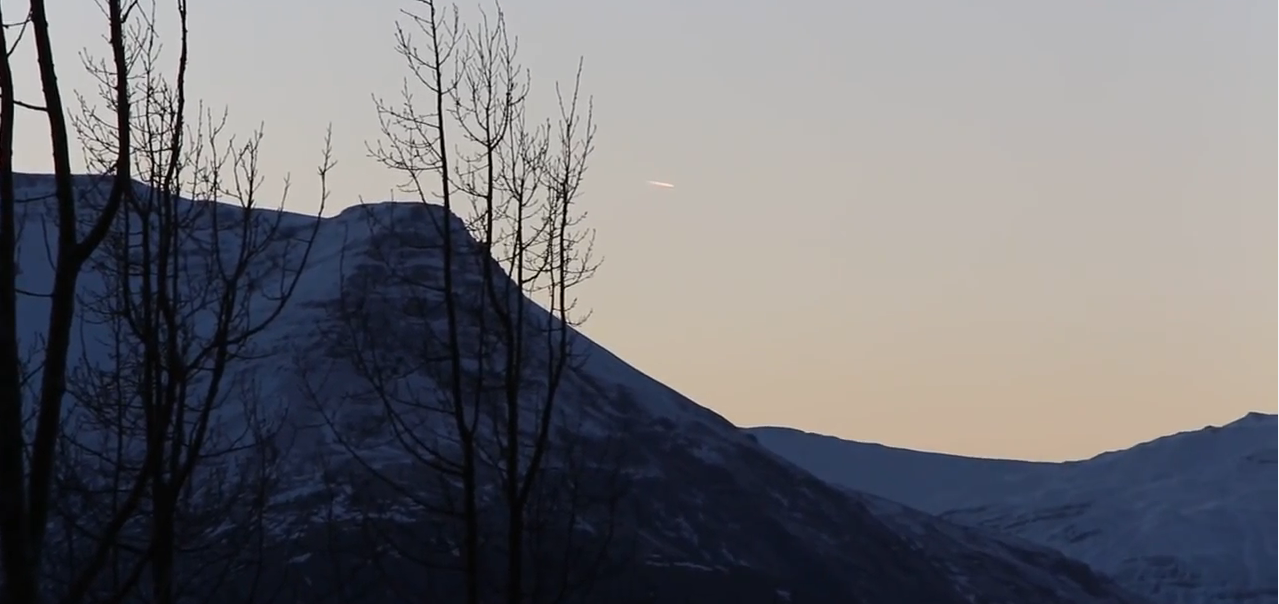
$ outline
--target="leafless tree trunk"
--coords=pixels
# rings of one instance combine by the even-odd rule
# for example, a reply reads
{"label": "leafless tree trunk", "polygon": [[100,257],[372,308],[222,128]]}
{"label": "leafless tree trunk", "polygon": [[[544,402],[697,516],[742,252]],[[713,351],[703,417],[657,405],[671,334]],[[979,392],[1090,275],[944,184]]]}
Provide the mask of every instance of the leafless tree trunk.
{"label": "leafless tree trunk", "polygon": [[[71,341],[77,282],[87,260],[103,240],[131,185],[130,142],[130,105],[127,89],[129,67],[124,48],[125,11],[120,0],[106,0],[117,131],[112,151],[115,159],[111,192],[92,220],[87,231],[81,234],[70,152],[70,135],[52,49],[51,33],[44,0],[30,0],[28,13],[15,20],[11,14],[0,14],[3,31],[30,32],[35,48],[43,95],[42,106],[19,101],[12,77],[12,57],[21,32],[12,42],[6,34],[0,40],[5,52],[0,68],[0,158],[0,265],[0,385],[0,562],[5,574],[5,598],[16,604],[36,603],[40,596],[40,562],[46,535]],[[35,397],[35,431],[30,440],[24,428],[26,418],[22,360],[18,353],[16,206],[12,164],[13,135],[18,107],[42,113],[47,117],[53,163],[57,217],[56,256],[43,353],[40,359],[40,385]]]}
{"label": "leafless tree trunk", "polygon": [[[426,552],[422,540],[383,531],[377,535],[400,559],[457,573],[466,602],[565,602],[588,588],[594,571],[603,571],[622,488],[620,455],[599,455],[570,423],[590,420],[581,405],[563,404],[564,386],[582,360],[572,330],[578,323],[572,289],[593,274],[592,236],[576,203],[595,138],[590,106],[579,97],[580,72],[570,93],[559,95],[560,116],[546,122],[531,122],[524,113],[530,85],[501,10],[465,28],[455,7],[444,9],[431,0],[419,0],[420,12],[407,12],[408,24],[397,28],[397,49],[411,72],[400,100],[376,102],[384,137],[370,149],[375,158],[404,177],[404,189],[418,202],[441,201],[443,213],[427,207],[368,208],[369,243],[344,278],[337,313],[340,327],[326,330],[331,351],[350,365],[358,384],[340,406],[329,406],[325,418],[360,470],[431,521],[438,550],[456,549],[456,559]],[[373,448],[395,449],[409,470],[373,460]],[[354,399],[371,405],[372,425],[353,425]],[[579,539],[589,518],[598,532],[589,546]],[[429,489],[413,488],[423,474],[434,478]],[[379,429],[390,436],[378,442]]]}

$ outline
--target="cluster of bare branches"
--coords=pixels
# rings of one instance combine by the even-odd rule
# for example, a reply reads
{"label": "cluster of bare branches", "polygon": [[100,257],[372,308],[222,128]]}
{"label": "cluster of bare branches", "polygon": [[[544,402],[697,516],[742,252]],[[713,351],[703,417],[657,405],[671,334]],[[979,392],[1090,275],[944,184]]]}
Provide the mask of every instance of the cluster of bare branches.
{"label": "cluster of bare branches", "polygon": [[[582,602],[623,555],[617,524],[626,484],[621,446],[592,433],[591,401],[565,401],[584,353],[572,330],[583,320],[572,291],[598,267],[578,200],[595,135],[590,102],[580,97],[580,66],[570,91],[556,90],[559,114],[541,122],[526,115],[531,84],[500,10],[464,28],[457,9],[422,0],[397,31],[397,48],[410,73],[400,100],[375,103],[384,136],[369,153],[400,176],[419,205],[368,207],[366,248],[338,277],[343,285],[325,341],[349,369],[341,388],[313,387],[314,367],[301,365],[311,400],[346,457],[323,465],[330,500],[359,508],[355,523],[330,504],[325,518],[283,508],[278,497],[290,434],[287,405],[262,405],[264,393],[245,368],[284,345],[259,337],[286,311],[320,230],[321,220],[262,207],[261,132],[240,140],[225,134],[225,119],[187,99],[188,24],[186,0],[177,0],[177,61],[164,68],[155,1],[102,0],[109,50],[104,60],[84,53],[82,64],[99,87],[70,113],[59,88],[44,0],[30,0],[22,18],[0,15],[0,344],[0,603],[287,601],[278,546],[293,530],[280,523],[326,526],[328,544],[352,543],[382,576],[385,592],[418,600],[423,586],[473,602]],[[18,111],[45,115],[53,155],[52,232],[44,233],[53,277],[47,291],[24,290],[18,263],[23,237],[12,156]],[[35,45],[43,102],[21,100],[13,80],[15,49],[26,40]],[[21,331],[35,307],[47,308],[47,320],[35,336]],[[328,139],[319,173],[323,203],[333,162]],[[79,141],[90,175],[74,175],[70,146]],[[351,585],[342,585],[338,596],[353,602]],[[335,578],[352,569],[336,564]]]}
{"label": "cluster of bare branches", "polygon": [[[500,8],[465,25],[457,8],[421,0],[397,27],[396,47],[410,74],[397,101],[375,100],[383,134],[369,153],[403,178],[403,189],[418,206],[368,206],[360,260],[343,268],[343,290],[335,312],[339,325],[325,327],[331,354],[349,367],[343,396],[322,400],[333,390],[313,383],[311,397],[354,464],[351,473],[372,478],[375,487],[394,494],[415,521],[414,531],[389,520],[398,511],[364,506],[363,529],[395,565],[422,568],[407,585],[401,572],[383,572],[388,587],[412,599],[430,588],[468,602],[560,602],[584,599],[616,560],[624,541],[615,534],[625,485],[620,446],[614,441],[586,437],[592,417],[589,401],[566,401],[565,392],[585,352],[572,331],[585,317],[576,312],[573,288],[594,274],[593,232],[584,226],[578,199],[595,135],[590,101],[580,97],[580,68],[569,92],[556,88],[559,114],[541,122],[527,116],[530,81]],[[439,201],[442,213],[423,204]]]}
{"label": "cluster of bare branches", "polygon": [[[261,351],[253,340],[283,313],[306,264],[321,221],[262,206],[263,176],[257,167],[261,132],[242,142],[223,134],[224,121],[201,107],[192,121],[187,97],[188,29],[186,0],[176,0],[178,53],[171,77],[162,69],[156,3],[103,1],[110,57],[100,61],[85,53],[82,66],[100,83],[97,101],[81,96],[78,113],[69,118],[57,77],[44,1],[31,0],[24,18],[12,23],[0,6],[0,43],[7,51],[0,65],[0,555],[0,602],[13,603],[147,600],[158,603],[221,600],[266,601],[279,592],[261,587],[261,570],[269,539],[272,497],[286,443],[277,438],[285,408],[260,406],[258,388],[238,370]],[[19,286],[19,208],[13,168],[14,134],[19,109],[46,115],[53,149],[55,233],[51,235],[53,277],[50,291],[28,293]],[[26,33],[34,40],[44,100],[41,106],[18,99],[12,75],[15,48]],[[19,332],[19,304],[22,297],[39,297],[48,308],[47,325],[34,342]],[[78,138],[91,176],[74,176],[70,146]],[[327,141],[319,175],[323,190],[334,161]],[[102,286],[77,287],[84,273],[92,273]],[[36,350],[29,359],[21,353],[24,343]],[[28,304],[20,321],[31,322]]]}

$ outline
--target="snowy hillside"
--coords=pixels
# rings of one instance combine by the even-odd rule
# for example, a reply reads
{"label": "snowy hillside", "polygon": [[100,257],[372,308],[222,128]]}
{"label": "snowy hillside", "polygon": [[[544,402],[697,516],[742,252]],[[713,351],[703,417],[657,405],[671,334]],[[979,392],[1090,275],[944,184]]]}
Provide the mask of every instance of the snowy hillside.
{"label": "snowy hillside", "polygon": [[[938,519],[872,509],[879,505],[835,488],[772,454],[727,421],[650,378],[578,333],[573,344],[591,357],[571,373],[558,395],[561,433],[583,453],[576,460],[579,481],[570,485],[585,492],[609,492],[608,451],[624,451],[625,498],[609,509],[620,521],[595,509],[572,517],[573,540],[589,541],[606,532],[627,536],[631,549],[606,601],[863,602],[873,604],[1055,604],[1144,604],[1144,600],[1052,551],[998,540]],[[295,601],[321,601],[333,591],[357,592],[377,603],[380,589],[435,590],[442,602],[456,585],[432,581],[407,553],[386,553],[388,543],[402,537],[427,560],[450,558],[456,544],[416,512],[440,504],[453,485],[396,448],[407,437],[389,425],[349,356],[342,355],[343,313],[353,312],[342,292],[358,292],[360,319],[379,328],[378,337],[389,349],[431,337],[437,306],[421,309],[377,269],[373,256],[390,255],[400,270],[415,273],[433,288],[441,265],[438,224],[464,232],[464,225],[434,205],[387,203],[356,207],[321,221],[311,258],[283,317],[255,336],[252,355],[227,370],[261,408],[252,413],[285,416],[286,468],[264,527],[278,553],[270,564]],[[50,187],[47,176],[22,176],[20,183],[21,251],[21,288],[39,293],[51,282],[45,238],[53,217],[44,201]],[[102,325],[81,319],[71,357],[85,364],[110,352]],[[38,342],[46,306],[41,297],[26,297],[20,307],[24,351]],[[405,374],[377,387],[390,390],[443,390],[429,375]],[[233,432],[249,420],[244,406],[221,409],[211,424]],[[310,224],[307,217],[286,215],[276,246],[284,247]],[[403,476],[413,491],[378,488],[369,472]],[[86,300],[101,292],[103,279],[89,272],[79,281]],[[338,442],[334,432],[347,425],[361,429],[360,442]],[[376,557],[381,565],[358,577],[349,566]],[[256,283],[269,283],[276,266],[254,268]],[[247,309],[269,308],[265,295],[250,292]],[[429,436],[438,425],[414,424],[412,438]],[[88,430],[69,436],[92,448]],[[461,275],[460,288],[475,287],[475,275]],[[458,250],[475,250],[475,241],[463,237]],[[69,400],[68,418],[86,413]],[[375,541],[360,541],[371,530],[381,531]],[[388,577],[404,584],[388,588]]]}
{"label": "snowy hillside", "polygon": [[994,530],[1054,548],[1109,575],[1131,589],[1166,604],[1271,604],[1276,602],[1276,497],[1276,415],[1253,413],[1227,425],[1180,433],[1073,463],[1044,463],[979,459],[898,449],[780,428],[748,429],[763,445],[832,484],[880,496],[953,521]]}

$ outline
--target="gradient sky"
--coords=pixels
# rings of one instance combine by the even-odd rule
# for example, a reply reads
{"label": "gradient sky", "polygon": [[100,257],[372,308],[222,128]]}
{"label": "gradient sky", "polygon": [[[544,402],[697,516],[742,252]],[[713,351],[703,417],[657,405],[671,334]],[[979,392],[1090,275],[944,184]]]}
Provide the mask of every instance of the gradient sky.
{"label": "gradient sky", "polygon": [[[1276,2],[1272,0],[980,1],[706,0],[507,0],[506,10],[535,78],[536,107],[547,108],[555,80],[570,77],[579,55],[586,57],[586,84],[596,101],[600,138],[585,197],[607,264],[580,295],[596,311],[585,331],[631,363],[740,425],[775,424],[901,446],[976,455],[1045,459],[1080,458],[1175,431],[1231,421],[1251,409],[1275,412],[1277,395],[1276,244]],[[264,170],[295,175],[290,209],[315,208],[313,175],[324,127],[332,121],[339,155],[334,204],[387,197],[395,178],[363,156],[363,143],[377,134],[369,95],[394,93],[404,73],[393,52],[391,34],[399,3],[391,0],[220,0],[194,2],[191,95],[230,109],[233,127],[242,132],[265,122]],[[85,46],[102,56],[102,20],[89,0],[50,3],[63,85],[91,93],[75,53]],[[27,114],[19,124],[19,169],[49,171],[40,118]],[[25,100],[39,99],[32,68],[18,80]],[[671,190],[647,186],[649,179],[675,183]],[[21,2],[2,0],[11,14]]]}

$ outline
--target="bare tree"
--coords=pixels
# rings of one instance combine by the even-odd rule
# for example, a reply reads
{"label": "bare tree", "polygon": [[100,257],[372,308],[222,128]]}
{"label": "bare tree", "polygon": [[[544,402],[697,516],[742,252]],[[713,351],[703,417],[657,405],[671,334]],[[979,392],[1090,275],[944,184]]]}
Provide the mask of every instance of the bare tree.
{"label": "bare tree", "polygon": [[[320,217],[288,216],[281,207],[264,209],[261,203],[263,179],[258,167],[261,132],[243,142],[223,141],[223,121],[204,111],[193,125],[186,122],[184,82],[185,43],[179,59],[179,87],[168,87],[152,71],[158,60],[153,16],[143,19],[133,46],[141,74],[136,89],[135,157],[141,183],[126,205],[95,269],[108,287],[90,308],[90,314],[113,326],[111,343],[119,353],[105,363],[84,363],[91,387],[79,398],[94,430],[79,429],[76,434],[102,434],[116,450],[137,459],[115,460],[112,477],[125,465],[148,489],[142,501],[148,526],[139,534],[150,601],[161,603],[207,599],[220,586],[260,572],[267,538],[265,524],[283,444],[275,438],[288,408],[262,406],[260,393],[237,370],[266,352],[253,341],[283,313],[303,272],[320,224]],[[90,158],[105,159],[96,143],[109,137],[110,126],[88,109],[80,125]],[[333,161],[327,139],[320,174],[322,211]],[[235,600],[248,602],[260,596],[251,581]],[[185,41],[185,3],[177,5]]]}
{"label": "bare tree", "polygon": [[[111,33],[109,62],[83,56],[86,69],[98,79],[101,105],[81,96],[81,114],[69,121],[83,145],[89,171],[103,176],[73,181],[66,155],[68,123],[58,98],[41,2],[32,2],[30,25],[35,33],[54,141],[58,253],[36,410],[36,427],[28,465],[16,313],[16,204],[10,160],[1,169],[0,260],[0,293],[5,300],[0,340],[6,352],[0,378],[5,388],[0,480],[5,592],[11,602],[26,604],[51,595],[59,602],[122,601],[134,594],[157,604],[184,601],[263,601],[273,593],[258,589],[270,539],[267,524],[284,444],[276,436],[287,408],[266,408],[243,367],[265,351],[254,339],[283,314],[306,264],[320,224],[319,214],[306,218],[262,205],[263,178],[258,166],[260,131],[245,141],[224,140],[223,121],[203,109],[189,122],[186,89],[188,38],[186,1],[176,0],[180,43],[172,80],[162,73],[155,3],[106,1],[104,7]],[[0,80],[4,88],[4,158],[11,158],[14,98],[7,54]],[[321,168],[321,212],[333,163],[327,138]],[[87,268],[103,283],[77,295],[76,277]],[[79,365],[68,362],[75,323],[81,327]]]}
{"label": "bare tree", "polygon": [[[580,424],[591,421],[590,401],[565,401],[566,386],[584,357],[573,330],[580,322],[572,289],[594,273],[591,233],[577,202],[595,136],[590,103],[579,97],[580,69],[570,92],[558,95],[560,114],[540,123],[525,115],[530,83],[500,9],[465,28],[457,9],[422,0],[397,28],[396,45],[411,74],[397,102],[376,101],[383,136],[370,153],[404,179],[403,188],[418,204],[366,206],[367,230],[357,238],[360,255],[342,268],[343,290],[334,312],[339,326],[324,328],[330,354],[344,361],[352,374],[339,405],[324,406],[319,385],[311,393],[355,467],[420,520],[417,533],[388,529],[392,509],[365,516],[364,528],[397,560],[437,571],[428,575],[462,593],[466,602],[552,602],[579,598],[601,574],[613,551],[613,529],[624,484],[616,444],[584,437]],[[426,205],[438,198],[442,212]],[[394,450],[393,460],[378,455]]]}
{"label": "bare tree", "polygon": [[[6,599],[16,604],[34,603],[40,595],[39,563],[45,543],[71,341],[77,282],[90,255],[100,245],[131,187],[130,143],[130,104],[127,87],[129,69],[124,44],[125,9],[121,0],[106,0],[117,133],[112,152],[115,158],[111,190],[85,232],[81,233],[70,149],[70,134],[57,75],[45,1],[30,0],[27,13],[17,20],[0,10],[0,44],[6,52],[0,63],[0,179],[0,411],[0,565],[4,569]],[[57,230],[53,285],[48,297],[47,335],[39,361],[40,383],[35,398],[35,430],[30,440],[25,430],[24,364],[19,354],[17,305],[17,205],[12,160],[17,107],[46,115],[53,162]],[[12,60],[18,39],[28,30],[33,40],[44,100],[40,105],[19,101],[13,78]],[[11,31],[20,32],[12,42],[7,34]]]}

